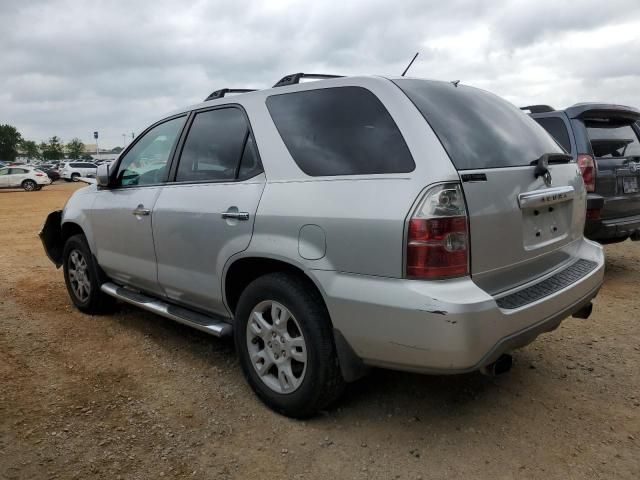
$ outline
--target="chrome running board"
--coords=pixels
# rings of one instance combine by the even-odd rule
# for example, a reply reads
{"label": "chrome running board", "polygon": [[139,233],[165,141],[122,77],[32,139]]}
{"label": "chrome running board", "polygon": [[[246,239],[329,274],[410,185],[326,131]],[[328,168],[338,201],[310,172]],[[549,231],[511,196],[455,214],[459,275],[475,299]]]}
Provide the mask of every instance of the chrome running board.
{"label": "chrome running board", "polygon": [[143,309],[207,333],[220,337],[226,336],[232,334],[232,325],[220,317],[215,318],[173,305],[117,285],[110,282],[101,285],[101,290],[106,294]]}

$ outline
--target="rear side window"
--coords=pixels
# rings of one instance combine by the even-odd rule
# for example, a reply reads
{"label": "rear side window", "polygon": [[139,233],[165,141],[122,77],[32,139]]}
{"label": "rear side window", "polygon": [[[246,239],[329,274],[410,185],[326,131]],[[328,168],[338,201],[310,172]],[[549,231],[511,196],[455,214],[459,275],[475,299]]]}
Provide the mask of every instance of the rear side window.
{"label": "rear side window", "polygon": [[640,144],[636,133],[631,125],[621,125],[609,119],[595,120],[586,120],[585,123],[595,158],[611,158],[634,157],[640,156]]}
{"label": "rear side window", "polygon": [[[176,181],[180,182],[207,181],[231,181],[237,178],[241,160],[245,163],[244,156],[248,156],[246,162],[249,168],[255,169],[260,168],[252,145],[248,147],[252,150],[244,155],[246,142],[250,136],[249,128],[244,115],[239,108],[223,108],[197,113],[195,116],[186,139],[179,162]],[[243,176],[248,172],[242,171]],[[255,156],[251,162],[251,155]]]}
{"label": "rear side window", "polygon": [[414,161],[398,128],[388,112],[375,95],[366,89],[359,87],[337,87],[306,91],[270,96],[267,100],[268,110],[289,152],[302,171],[311,176],[323,176],[402,173],[413,171],[415,167]]}
{"label": "rear side window", "polygon": [[534,118],[534,120],[544,128],[567,152],[572,153],[571,144],[568,130],[565,123],[561,118],[555,117],[545,117],[543,118]]}
{"label": "rear side window", "polygon": [[422,114],[437,135],[455,166],[458,170],[479,169],[522,166],[528,165],[546,153],[564,153],[555,141],[534,120],[510,103],[486,91],[462,85],[455,86],[448,82],[406,79],[394,81],[410,99]]}

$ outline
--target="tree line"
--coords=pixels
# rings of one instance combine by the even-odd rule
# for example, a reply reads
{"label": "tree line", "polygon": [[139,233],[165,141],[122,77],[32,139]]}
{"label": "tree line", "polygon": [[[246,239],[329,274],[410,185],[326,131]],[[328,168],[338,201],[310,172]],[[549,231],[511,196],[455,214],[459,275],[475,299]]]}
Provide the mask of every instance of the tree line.
{"label": "tree line", "polygon": [[58,136],[51,137],[48,142],[42,142],[38,144],[34,141],[24,139],[19,131],[12,125],[4,124],[0,126],[0,160],[13,162],[20,152],[31,159],[60,160],[65,158],[65,154],[72,159],[78,159],[83,158],[92,159],[90,155],[85,154],[85,146],[81,140],[76,137],[65,145]]}

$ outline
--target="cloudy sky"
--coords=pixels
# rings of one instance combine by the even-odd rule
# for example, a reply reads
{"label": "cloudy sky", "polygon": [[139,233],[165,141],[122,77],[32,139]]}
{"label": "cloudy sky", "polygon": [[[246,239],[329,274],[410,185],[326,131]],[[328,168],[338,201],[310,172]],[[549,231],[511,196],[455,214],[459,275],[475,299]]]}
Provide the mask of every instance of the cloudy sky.
{"label": "cloudy sky", "polygon": [[488,89],[519,105],[547,103],[559,108],[581,101],[606,101],[640,106],[640,0],[492,0],[396,0],[244,1],[167,1],[0,0],[0,123],[14,124],[27,138],[39,141],[58,134],[65,142],[76,136],[91,144],[93,130],[100,130],[102,146],[123,145],[123,133],[137,132],[172,109],[200,101],[215,89],[226,87],[267,87],[286,74],[301,71],[320,73],[399,75],[416,51],[421,52],[410,73],[414,76],[447,80],[460,79],[464,83]]}

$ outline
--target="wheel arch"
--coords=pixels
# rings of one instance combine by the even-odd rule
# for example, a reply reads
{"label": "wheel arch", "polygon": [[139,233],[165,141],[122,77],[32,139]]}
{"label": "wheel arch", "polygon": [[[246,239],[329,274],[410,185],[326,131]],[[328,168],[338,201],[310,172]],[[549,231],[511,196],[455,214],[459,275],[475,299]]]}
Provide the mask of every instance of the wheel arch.
{"label": "wheel arch", "polygon": [[300,266],[281,259],[263,256],[248,256],[236,259],[226,267],[222,284],[224,301],[230,312],[235,315],[237,304],[243,290],[253,281],[261,276],[271,273],[280,272],[286,272],[297,276],[302,279],[319,294],[327,313],[333,334],[337,357],[342,375],[345,381],[350,382],[357,380],[367,373],[368,369],[339,330],[335,330],[324,292],[316,280],[311,276]]}

